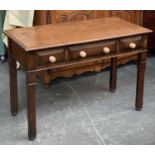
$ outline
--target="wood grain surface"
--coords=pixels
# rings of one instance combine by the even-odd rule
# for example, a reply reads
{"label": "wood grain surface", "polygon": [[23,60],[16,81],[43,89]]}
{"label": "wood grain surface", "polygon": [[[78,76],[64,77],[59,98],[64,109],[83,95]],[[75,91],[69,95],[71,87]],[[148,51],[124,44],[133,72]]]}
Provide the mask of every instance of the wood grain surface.
{"label": "wood grain surface", "polygon": [[[51,48],[69,45],[73,45],[81,43],[94,42],[94,41],[105,40],[113,38],[119,38],[123,37],[128,36],[128,37],[134,35],[143,34],[151,32],[150,30],[123,20],[116,17],[110,17],[112,18],[107,18],[81,21],[66,23],[56,24],[26,28],[22,28],[4,31],[6,32],[4,33],[20,45],[26,51],[30,51],[38,49],[38,50],[42,49]],[[111,25],[108,24],[111,23]]]}

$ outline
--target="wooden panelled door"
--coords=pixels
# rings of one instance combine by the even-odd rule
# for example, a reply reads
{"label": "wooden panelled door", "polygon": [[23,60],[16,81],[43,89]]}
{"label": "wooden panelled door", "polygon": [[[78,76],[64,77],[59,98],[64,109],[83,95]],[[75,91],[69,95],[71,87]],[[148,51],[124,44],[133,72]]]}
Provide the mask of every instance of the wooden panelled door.
{"label": "wooden panelled door", "polygon": [[34,24],[36,25],[40,25],[64,22],[68,22],[73,21],[83,20],[97,18],[101,18],[113,16],[119,17],[123,19],[134,23],[140,25],[142,24],[143,11],[139,11],[129,10],[131,11],[123,10],[102,10],[53,10],[37,10],[35,11],[35,15]]}

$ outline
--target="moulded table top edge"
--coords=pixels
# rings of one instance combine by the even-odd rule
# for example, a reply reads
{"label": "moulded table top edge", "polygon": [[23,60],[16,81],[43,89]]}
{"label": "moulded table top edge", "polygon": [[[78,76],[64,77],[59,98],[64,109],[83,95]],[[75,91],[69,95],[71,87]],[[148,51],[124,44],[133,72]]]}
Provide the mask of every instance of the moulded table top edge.
{"label": "moulded table top edge", "polygon": [[[13,29],[11,30],[6,30],[5,33],[7,36],[17,43],[26,51],[41,50],[51,48],[66,46],[80,44],[85,43],[89,43],[97,41],[120,38],[129,36],[145,34],[153,32],[152,31],[152,30],[136,25],[116,17],[110,17],[106,18],[102,18],[91,20],[80,21],[72,22],[68,23],[54,24],[24,28]],[[104,32],[103,30],[99,30],[96,28],[104,28]],[[116,24],[109,28],[110,24]],[[28,41],[35,41],[29,44]],[[21,39],[25,37],[25,38],[27,40]],[[67,36],[70,34],[71,32],[71,36]],[[38,39],[40,36],[40,42]],[[76,31],[76,28],[80,28],[78,29]],[[64,38],[64,35],[68,35],[66,36]],[[51,34],[53,34],[52,38]],[[27,39],[25,36],[27,35]],[[121,29],[120,31],[118,30]]]}

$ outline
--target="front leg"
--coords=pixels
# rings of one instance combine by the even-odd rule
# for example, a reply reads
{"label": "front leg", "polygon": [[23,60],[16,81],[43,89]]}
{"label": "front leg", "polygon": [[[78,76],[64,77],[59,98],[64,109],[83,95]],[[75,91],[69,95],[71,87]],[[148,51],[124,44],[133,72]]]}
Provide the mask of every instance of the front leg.
{"label": "front leg", "polygon": [[146,64],[146,60],[147,54],[146,52],[144,53],[139,53],[138,55],[138,59],[137,74],[137,81],[136,96],[136,100],[135,107],[137,111],[140,111],[142,109],[143,105],[143,101],[144,85],[144,79]]}
{"label": "front leg", "polygon": [[34,140],[36,137],[36,105],[35,100],[36,96],[35,98],[36,94],[36,78],[35,74],[31,72],[27,72],[27,81],[26,85],[27,89],[27,108],[28,124],[28,136],[30,140]]}

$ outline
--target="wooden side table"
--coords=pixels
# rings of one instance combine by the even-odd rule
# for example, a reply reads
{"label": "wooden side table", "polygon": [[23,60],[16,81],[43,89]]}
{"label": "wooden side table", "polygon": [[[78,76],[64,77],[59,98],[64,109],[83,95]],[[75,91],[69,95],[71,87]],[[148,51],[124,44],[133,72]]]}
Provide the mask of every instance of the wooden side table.
{"label": "wooden side table", "polygon": [[36,136],[36,109],[35,98],[36,74],[41,71],[46,70],[50,70],[65,67],[79,66],[86,62],[89,65],[96,61],[102,62],[106,58],[111,58],[110,85],[110,91],[114,92],[116,88],[117,60],[118,56],[127,56],[133,54],[138,54],[138,59],[137,82],[136,100],[135,104],[136,110],[141,110],[143,105],[144,76],[145,68],[146,64],[147,50],[147,35],[153,31],[130,23],[115,17],[110,17],[112,18],[97,19],[89,21],[85,21],[69,23],[65,23],[56,25],[50,25],[27,28],[21,28],[12,30],[8,30],[4,33],[8,36],[9,54],[10,80],[10,97],[11,111],[12,115],[16,115],[18,113],[17,84],[17,78],[16,61],[19,61],[24,67],[26,71],[26,75],[27,83],[26,81],[27,93],[28,131],[29,140],[34,140]]}

